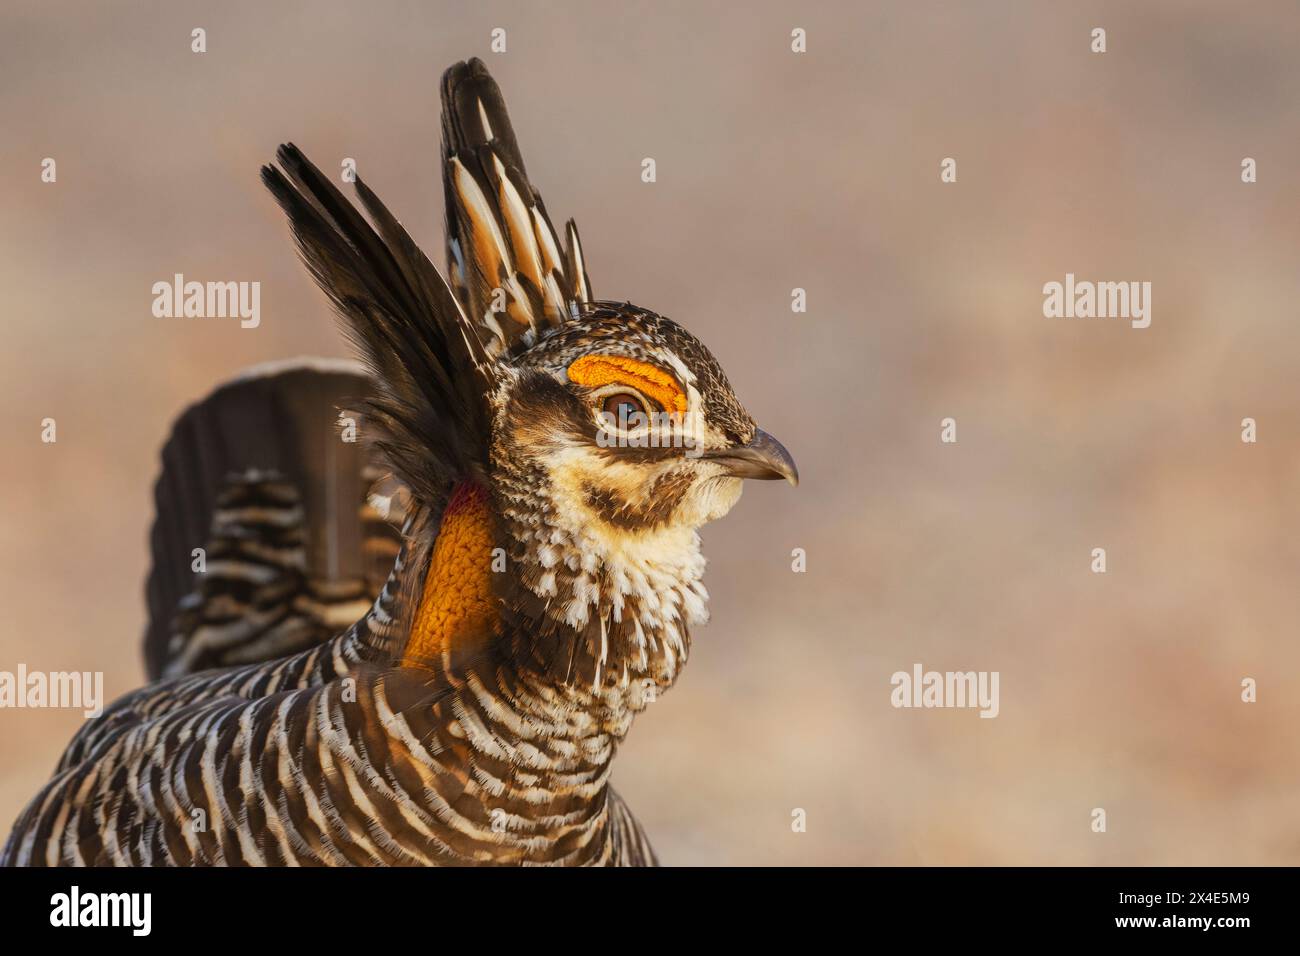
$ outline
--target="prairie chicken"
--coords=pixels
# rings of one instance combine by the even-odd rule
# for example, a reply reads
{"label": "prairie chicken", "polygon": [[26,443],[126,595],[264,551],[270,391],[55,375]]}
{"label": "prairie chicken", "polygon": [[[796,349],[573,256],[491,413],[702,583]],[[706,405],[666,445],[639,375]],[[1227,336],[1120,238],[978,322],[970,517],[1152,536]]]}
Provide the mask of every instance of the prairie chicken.
{"label": "prairie chicken", "polygon": [[[295,146],[284,145],[261,176],[287,215],[302,256],[360,350],[368,372],[311,364],[264,369],[226,386],[183,416],[166,447],[157,493],[146,656],[153,683],[122,698],[75,735],[52,779],[18,819],[2,854],[4,864],[167,865],[226,864],[650,864],[656,861],[645,834],[608,782],[612,758],[638,710],[676,679],[690,649],[690,628],[707,617],[698,527],[726,513],[740,497],[742,478],[798,480],[794,463],[781,445],[754,425],[710,352],[675,322],[637,307],[594,299],[576,226],[557,233],[527,175],[499,90],[480,61],[451,67],[442,84],[448,282],[360,178],[354,184],[365,217]],[[370,442],[363,447],[340,438],[352,411]],[[388,487],[366,495],[383,468]]]}

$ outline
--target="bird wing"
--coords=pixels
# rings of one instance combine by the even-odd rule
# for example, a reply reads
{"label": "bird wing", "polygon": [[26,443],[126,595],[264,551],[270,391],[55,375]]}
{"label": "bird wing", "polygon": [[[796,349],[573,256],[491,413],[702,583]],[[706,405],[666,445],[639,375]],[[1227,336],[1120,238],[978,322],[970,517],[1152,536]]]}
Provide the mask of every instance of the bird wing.
{"label": "bird wing", "polygon": [[444,179],[447,221],[448,275],[465,313],[476,325],[490,355],[508,354],[531,343],[544,330],[559,326],[593,298],[576,224],[569,219],[563,243],[553,226],[541,198],[529,180],[500,89],[481,61],[475,58],[449,68],[442,80]]}

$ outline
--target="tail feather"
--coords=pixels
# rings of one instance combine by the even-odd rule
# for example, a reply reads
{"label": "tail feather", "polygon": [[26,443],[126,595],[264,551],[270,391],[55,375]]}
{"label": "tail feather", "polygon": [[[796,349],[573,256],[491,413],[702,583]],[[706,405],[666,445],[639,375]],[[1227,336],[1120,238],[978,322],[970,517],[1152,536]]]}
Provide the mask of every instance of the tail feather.
{"label": "tail feather", "polygon": [[156,515],[151,535],[152,565],[146,591],[150,615],[144,653],[151,678],[281,655],[325,639],[360,616],[380,589],[398,547],[398,532],[366,501],[370,484],[383,476],[364,443],[352,440],[340,413],[356,407],[373,386],[355,363],[319,361],[259,368],[221,387],[180,416],[162,452],[162,471],[155,487]]}

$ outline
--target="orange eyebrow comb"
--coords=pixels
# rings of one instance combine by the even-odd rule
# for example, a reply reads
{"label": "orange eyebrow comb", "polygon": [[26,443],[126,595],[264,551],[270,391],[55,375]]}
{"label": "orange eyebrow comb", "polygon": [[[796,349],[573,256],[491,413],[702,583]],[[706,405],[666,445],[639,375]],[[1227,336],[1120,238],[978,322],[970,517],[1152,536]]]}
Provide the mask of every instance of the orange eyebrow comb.
{"label": "orange eyebrow comb", "polygon": [[635,388],[659,403],[664,410],[684,414],[687,410],[687,397],[672,375],[655,366],[629,357],[610,355],[590,355],[577,359],[567,369],[570,380],[578,384],[594,388],[615,383],[620,383]]}

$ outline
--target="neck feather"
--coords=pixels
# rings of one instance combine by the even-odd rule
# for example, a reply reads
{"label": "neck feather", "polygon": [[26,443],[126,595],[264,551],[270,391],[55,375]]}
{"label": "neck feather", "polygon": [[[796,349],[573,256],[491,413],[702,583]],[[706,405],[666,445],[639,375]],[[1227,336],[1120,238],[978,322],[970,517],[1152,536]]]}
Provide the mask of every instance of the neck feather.
{"label": "neck feather", "polygon": [[456,672],[472,660],[500,659],[521,675],[534,675],[557,689],[586,691],[591,705],[638,710],[660,690],[673,684],[690,651],[690,627],[707,619],[707,595],[702,582],[705,563],[696,529],[670,524],[634,531],[601,522],[576,520],[564,508],[536,490],[543,485],[523,474],[499,481],[493,493],[466,481],[454,489],[424,560],[412,560],[412,572],[422,577],[405,588],[412,599],[408,640],[400,660],[402,666]]}
{"label": "neck feather", "polygon": [[543,490],[547,486],[534,476],[516,474],[498,482],[496,501],[510,557],[512,591],[504,603],[514,634],[514,650],[560,683],[598,690],[619,690],[636,710],[644,705],[644,696],[673,683],[690,651],[690,627],[707,620],[707,595],[702,582],[705,563],[695,528],[669,524],[650,529],[624,529],[566,507]]}

